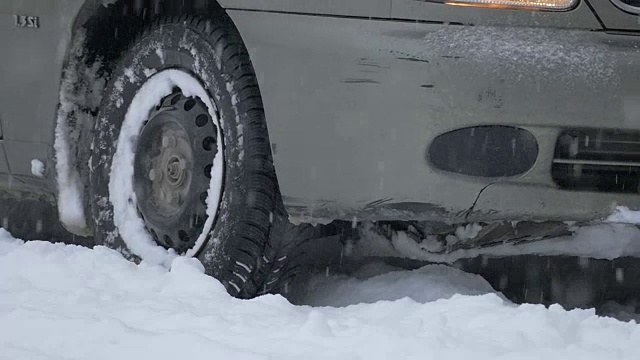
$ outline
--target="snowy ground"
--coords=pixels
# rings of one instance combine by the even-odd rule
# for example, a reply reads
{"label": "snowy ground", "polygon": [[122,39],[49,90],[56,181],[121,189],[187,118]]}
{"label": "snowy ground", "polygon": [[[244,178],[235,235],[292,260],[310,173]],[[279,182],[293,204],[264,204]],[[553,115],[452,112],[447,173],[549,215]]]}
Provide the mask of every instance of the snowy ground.
{"label": "snowy ground", "polygon": [[442,266],[429,266],[416,271],[400,273],[384,265],[369,265],[351,277],[318,277],[300,294],[302,303],[314,305],[294,306],[281,296],[266,296],[248,301],[231,298],[217,281],[202,274],[202,268],[195,260],[175,259],[170,271],[161,267],[127,262],[116,252],[100,247],[93,249],[42,242],[22,243],[0,229],[0,359],[393,359],[637,359],[640,353],[640,327],[634,322],[627,323],[596,316],[593,310],[564,311],[560,306],[516,305],[507,302],[480,277]]}

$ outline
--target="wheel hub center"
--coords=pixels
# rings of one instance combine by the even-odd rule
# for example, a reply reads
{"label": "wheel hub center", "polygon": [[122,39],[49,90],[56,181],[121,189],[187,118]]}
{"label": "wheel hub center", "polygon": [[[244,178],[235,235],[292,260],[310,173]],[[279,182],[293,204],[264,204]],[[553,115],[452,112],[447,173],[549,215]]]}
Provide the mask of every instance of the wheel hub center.
{"label": "wheel hub center", "polygon": [[181,211],[184,203],[184,199],[191,186],[191,171],[193,160],[193,155],[188,135],[172,118],[162,119],[156,120],[160,124],[157,132],[162,134],[161,141],[157,138],[149,152],[151,157],[149,164],[150,168],[148,178],[151,182],[150,195],[154,200],[159,212],[170,216]]}
{"label": "wheel hub center", "polygon": [[165,172],[168,183],[173,187],[176,188],[180,187],[184,183],[186,176],[186,168],[185,159],[179,155],[174,155],[169,158],[165,167]]}

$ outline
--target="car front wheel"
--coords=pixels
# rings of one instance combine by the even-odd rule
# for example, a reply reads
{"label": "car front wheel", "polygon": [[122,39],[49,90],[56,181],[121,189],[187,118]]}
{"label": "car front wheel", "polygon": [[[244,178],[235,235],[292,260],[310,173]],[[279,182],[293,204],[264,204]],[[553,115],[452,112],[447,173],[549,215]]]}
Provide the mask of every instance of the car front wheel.
{"label": "car front wheel", "polygon": [[248,54],[236,29],[225,13],[208,17],[186,16],[160,19],[152,24],[134,40],[117,65],[108,83],[94,129],[90,166],[92,210],[97,242],[118,249],[130,258],[168,265],[175,256],[196,256],[203,264],[207,273],[219,279],[233,296],[248,298],[270,291],[277,281],[273,274],[283,265],[276,260],[278,249],[271,241],[274,216],[280,205],[263,108],[257,81]]}

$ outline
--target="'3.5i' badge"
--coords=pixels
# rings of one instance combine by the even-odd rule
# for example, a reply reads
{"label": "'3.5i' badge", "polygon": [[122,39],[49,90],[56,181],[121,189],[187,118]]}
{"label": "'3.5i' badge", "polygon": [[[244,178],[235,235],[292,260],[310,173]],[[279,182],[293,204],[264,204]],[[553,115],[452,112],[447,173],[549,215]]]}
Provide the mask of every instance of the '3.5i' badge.
{"label": "'3.5i' badge", "polygon": [[14,15],[15,23],[16,27],[35,28],[39,28],[39,17],[35,16]]}

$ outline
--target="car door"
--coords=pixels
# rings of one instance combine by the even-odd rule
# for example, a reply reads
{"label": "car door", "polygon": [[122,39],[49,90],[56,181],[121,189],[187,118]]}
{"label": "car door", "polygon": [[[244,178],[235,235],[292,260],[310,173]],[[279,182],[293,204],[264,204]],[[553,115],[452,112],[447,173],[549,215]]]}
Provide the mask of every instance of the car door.
{"label": "car door", "polygon": [[35,158],[45,160],[50,157],[59,91],[62,65],[66,55],[73,20],[84,0],[1,0],[0,5],[0,113],[2,144],[0,158],[0,172],[5,173],[10,172],[15,175],[31,175],[31,160]]}
{"label": "car door", "polygon": [[230,9],[246,9],[270,11],[278,11],[294,13],[333,15],[339,15],[359,17],[388,18],[391,10],[391,0],[290,0],[221,0],[220,2],[223,7]]}

